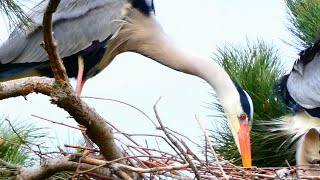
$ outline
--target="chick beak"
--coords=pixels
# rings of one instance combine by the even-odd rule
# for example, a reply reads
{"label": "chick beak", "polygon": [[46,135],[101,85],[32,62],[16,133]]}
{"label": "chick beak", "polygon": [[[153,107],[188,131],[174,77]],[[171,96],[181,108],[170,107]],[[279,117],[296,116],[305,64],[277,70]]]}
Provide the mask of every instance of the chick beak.
{"label": "chick beak", "polygon": [[242,157],[242,161],[243,167],[251,167],[252,165],[251,151],[250,138],[249,130],[248,126],[248,122],[246,121],[241,121],[240,119],[240,128],[238,132],[239,143],[241,156]]}

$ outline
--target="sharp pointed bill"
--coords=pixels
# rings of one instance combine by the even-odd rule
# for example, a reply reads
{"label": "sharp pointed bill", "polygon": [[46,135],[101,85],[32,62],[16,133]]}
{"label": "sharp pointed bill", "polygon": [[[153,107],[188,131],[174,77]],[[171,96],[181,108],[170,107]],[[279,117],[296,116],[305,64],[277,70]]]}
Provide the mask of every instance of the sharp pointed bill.
{"label": "sharp pointed bill", "polygon": [[[238,137],[238,142],[236,139],[236,143],[241,154],[242,158],[242,162],[244,167],[248,167],[252,166],[251,149],[250,133],[252,125],[253,119],[253,104],[251,99],[247,92],[242,89],[239,85],[238,83],[234,82],[234,84],[238,92],[240,97],[240,101],[243,111],[244,112],[240,115],[235,123],[239,123],[240,124],[239,128],[238,129],[236,128],[235,131],[236,132]],[[232,127],[237,127],[239,126],[234,126]]]}
{"label": "sharp pointed bill", "polygon": [[[197,55],[189,51],[176,46],[164,31],[156,19],[153,0],[61,0],[56,13],[53,14],[53,28],[54,36],[57,42],[58,50],[66,68],[69,77],[82,77],[83,81],[79,83],[78,91],[81,91],[84,81],[96,75],[109,65],[116,56],[124,52],[136,52],[156,61],[163,65],[175,70],[192,75],[198,76],[208,82],[216,92],[219,99],[227,116],[229,125],[243,159],[244,166],[251,166],[251,160],[250,139],[249,132],[251,128],[252,121],[253,107],[250,97],[238,85],[234,84],[225,70],[210,58]],[[17,27],[10,36],[3,46],[0,47],[0,82],[6,80],[31,76],[45,76],[52,77],[48,59],[46,52],[40,46],[43,36],[41,28],[43,13],[47,5],[48,1],[43,1],[34,8],[29,17],[39,25],[25,32]],[[82,68],[82,58],[84,67]]]}

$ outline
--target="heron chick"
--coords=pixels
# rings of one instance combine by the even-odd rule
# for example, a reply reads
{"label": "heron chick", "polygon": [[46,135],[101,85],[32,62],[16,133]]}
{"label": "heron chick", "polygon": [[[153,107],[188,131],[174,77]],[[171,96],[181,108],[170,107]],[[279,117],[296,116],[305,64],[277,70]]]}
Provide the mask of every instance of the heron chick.
{"label": "heron chick", "polygon": [[[62,0],[53,16],[53,32],[58,46],[58,50],[65,66],[69,77],[78,77],[78,83],[77,90],[79,95],[85,81],[99,73],[112,62],[115,57],[124,52],[135,52],[150,58],[174,70],[200,77],[209,83],[215,91],[222,105],[228,119],[228,124],[231,130],[245,166],[251,166],[250,132],[253,115],[253,105],[250,97],[242,88],[232,81],[224,69],[210,58],[199,56],[175,45],[155,18],[154,4],[152,0]],[[30,18],[39,25],[25,32],[18,26],[12,33],[9,38],[0,49],[0,81],[32,76],[44,76],[53,77],[46,52],[38,45],[43,41],[42,23],[43,13],[49,1],[44,0],[31,11]]]}
{"label": "heron chick", "polygon": [[[320,133],[318,129],[312,128],[311,128],[302,136],[298,143],[296,157],[297,165],[309,165],[304,167],[307,169],[313,168],[318,170],[311,171],[313,170],[310,170],[303,171],[301,170],[297,172],[300,174],[304,174],[311,176],[316,176],[320,177],[319,164],[320,164]],[[316,164],[317,164],[319,165],[315,165]]]}

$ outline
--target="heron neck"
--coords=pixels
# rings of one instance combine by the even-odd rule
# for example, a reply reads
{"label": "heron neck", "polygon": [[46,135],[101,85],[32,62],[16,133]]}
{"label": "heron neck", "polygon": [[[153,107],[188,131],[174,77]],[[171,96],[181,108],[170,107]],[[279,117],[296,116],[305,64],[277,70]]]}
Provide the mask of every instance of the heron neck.
{"label": "heron neck", "polygon": [[216,63],[213,59],[199,56],[188,51],[184,49],[177,47],[167,35],[164,33],[156,38],[153,37],[152,40],[148,41],[141,47],[143,54],[166,66],[181,72],[196,76],[201,78],[210,84],[215,91],[225,111],[233,111],[229,108],[234,107],[235,98],[239,98],[237,91],[232,81],[229,76],[221,66]]}

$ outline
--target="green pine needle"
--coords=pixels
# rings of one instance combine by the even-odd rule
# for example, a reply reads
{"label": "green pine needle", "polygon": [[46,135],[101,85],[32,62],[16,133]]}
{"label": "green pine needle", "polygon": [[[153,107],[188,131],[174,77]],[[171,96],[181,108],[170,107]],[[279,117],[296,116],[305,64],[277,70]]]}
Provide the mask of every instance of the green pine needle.
{"label": "green pine needle", "polygon": [[9,29],[12,29],[12,27],[18,26],[22,29],[25,30],[30,28],[34,24],[32,21],[23,10],[21,7],[27,2],[30,2],[27,0],[21,2],[18,0],[0,0],[0,12],[3,18],[7,19],[9,23]]}
{"label": "green pine needle", "polygon": [[287,25],[287,29],[295,36],[296,40],[296,42],[290,44],[301,46],[301,47],[306,48],[313,43],[318,36],[319,36],[320,24],[320,1],[318,0],[286,0],[286,4],[288,9],[287,15],[288,13],[288,18],[289,24]]}
{"label": "green pine needle", "polygon": [[[256,43],[247,42],[247,46],[234,46],[229,44],[222,47],[223,48],[218,48],[218,52],[214,55],[214,59],[222,66],[223,66],[232,79],[238,82],[244,90],[246,90],[253,100],[254,108],[254,121],[251,133],[251,140],[253,164],[255,166],[278,166],[285,165],[285,161],[294,162],[294,152],[282,143],[288,138],[281,136],[273,136],[269,129],[274,125],[270,124],[267,126],[264,122],[271,122],[273,118],[277,118],[285,114],[285,106],[277,99],[274,88],[276,79],[282,74],[281,66],[277,51],[275,48],[268,45],[261,40]],[[227,125],[226,119],[224,116],[214,117],[214,121],[218,122],[212,133],[213,140],[218,153],[229,160],[233,159],[235,164],[241,165],[241,158],[233,139],[231,132]],[[223,112],[219,103],[213,102],[211,108]]]}

